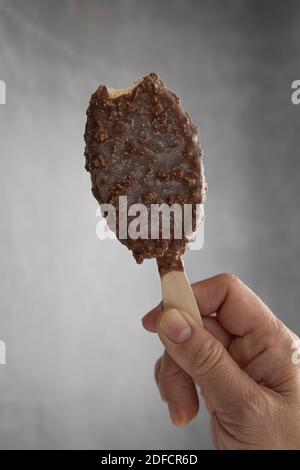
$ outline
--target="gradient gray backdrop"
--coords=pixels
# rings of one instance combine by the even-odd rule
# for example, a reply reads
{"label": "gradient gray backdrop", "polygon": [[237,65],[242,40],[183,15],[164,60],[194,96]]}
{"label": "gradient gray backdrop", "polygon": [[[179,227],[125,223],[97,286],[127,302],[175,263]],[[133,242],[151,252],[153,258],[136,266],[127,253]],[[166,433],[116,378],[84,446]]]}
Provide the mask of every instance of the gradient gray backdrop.
{"label": "gradient gray backdrop", "polygon": [[113,241],[100,242],[95,235],[97,205],[91,194],[89,175],[83,168],[85,110],[91,93],[101,82],[117,87],[125,87],[144,74],[156,70],[169,87],[181,95],[184,107],[200,127],[200,137],[206,153],[206,172],[209,188],[206,217],[204,250],[186,255],[187,272],[193,281],[224,271],[233,271],[252,287],[290,327],[299,333],[300,276],[299,271],[300,107],[291,104],[291,81],[300,78],[300,2],[263,0],[198,1],[178,0],[36,1],[0,0],[0,78],[7,83],[7,105],[0,105],[0,338],[7,344],[7,366],[0,366],[0,448],[212,448],[207,418],[203,406],[198,419],[185,429],[175,429],[170,424],[166,407],[159,399],[153,380],[153,365],[162,349],[156,337],[142,330],[140,317],[161,298],[159,280],[153,260],[138,267],[126,248]]}

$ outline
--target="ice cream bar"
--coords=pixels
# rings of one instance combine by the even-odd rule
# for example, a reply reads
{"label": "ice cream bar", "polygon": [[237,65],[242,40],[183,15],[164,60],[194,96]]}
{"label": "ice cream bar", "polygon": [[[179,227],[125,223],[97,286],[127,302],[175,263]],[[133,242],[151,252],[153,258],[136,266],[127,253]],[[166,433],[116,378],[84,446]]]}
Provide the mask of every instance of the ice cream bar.
{"label": "ice cream bar", "polygon": [[[171,271],[183,269],[181,259],[201,219],[199,208],[204,201],[206,193],[206,187],[203,170],[202,153],[198,140],[198,130],[181,107],[180,100],[174,93],[168,90],[157,74],[152,73],[140,80],[131,88],[123,90],[110,89],[103,85],[99,86],[91,98],[87,112],[87,120],[85,134],[86,150],[85,148],[86,168],[91,174],[93,194],[101,206],[105,204],[112,204],[120,216],[120,196],[126,196],[128,207],[140,203],[148,210],[148,238],[131,238],[129,233],[121,237],[119,223],[115,227],[116,234],[121,242],[131,250],[137,262],[141,263],[148,258],[156,258],[161,275]],[[151,207],[166,205],[170,207],[174,204],[189,208],[191,219],[188,231],[182,227],[182,237],[175,237],[174,231],[177,217],[171,214],[170,238],[163,238],[161,227],[156,238],[151,237]],[[126,211],[127,227],[133,219]]]}

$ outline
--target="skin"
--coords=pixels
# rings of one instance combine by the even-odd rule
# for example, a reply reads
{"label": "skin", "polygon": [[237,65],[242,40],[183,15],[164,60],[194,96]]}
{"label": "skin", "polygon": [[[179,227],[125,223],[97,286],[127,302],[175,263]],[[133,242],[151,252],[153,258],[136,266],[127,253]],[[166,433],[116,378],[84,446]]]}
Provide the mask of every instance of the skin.
{"label": "skin", "polygon": [[147,314],[142,321],[144,328],[151,332],[157,332],[165,348],[164,354],[157,362],[155,368],[155,377],[162,398],[168,405],[171,421],[178,426],[186,426],[199,412],[199,399],[197,388],[201,387],[201,393],[211,417],[211,428],[216,448],[221,449],[300,449],[300,357],[298,339],[244,283],[232,274],[222,274],[197,283],[192,286],[202,317],[204,328],[187,313],[173,309],[163,312],[161,304]]}

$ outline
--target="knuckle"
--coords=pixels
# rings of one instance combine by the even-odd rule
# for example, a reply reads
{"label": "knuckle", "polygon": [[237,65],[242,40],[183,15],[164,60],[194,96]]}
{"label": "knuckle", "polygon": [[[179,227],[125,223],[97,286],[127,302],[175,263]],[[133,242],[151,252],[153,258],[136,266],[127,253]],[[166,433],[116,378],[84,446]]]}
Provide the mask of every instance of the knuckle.
{"label": "knuckle", "polygon": [[229,285],[233,285],[241,283],[241,281],[239,278],[239,277],[232,273],[227,273],[227,272],[220,275],[224,282]]}
{"label": "knuckle", "polygon": [[209,339],[202,344],[195,347],[192,353],[191,360],[191,370],[194,377],[200,378],[206,375],[216,368],[222,359],[223,353],[224,353],[223,348],[220,342],[212,338],[213,339]]}

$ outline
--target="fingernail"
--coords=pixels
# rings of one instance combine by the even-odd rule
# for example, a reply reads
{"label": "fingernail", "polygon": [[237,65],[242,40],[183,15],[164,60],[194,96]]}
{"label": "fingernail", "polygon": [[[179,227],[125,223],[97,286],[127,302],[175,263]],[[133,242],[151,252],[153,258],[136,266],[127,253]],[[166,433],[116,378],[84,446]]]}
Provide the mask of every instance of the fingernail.
{"label": "fingernail", "polygon": [[170,309],[165,312],[162,317],[159,323],[159,330],[171,341],[178,344],[187,341],[190,337],[192,333],[192,329],[188,323],[178,310],[174,309]]}
{"label": "fingernail", "polygon": [[169,414],[173,424],[177,426],[181,426],[183,423],[183,417],[182,417],[180,409],[175,405],[172,403],[168,403]]}

